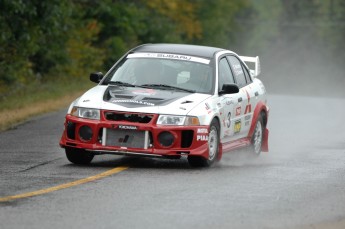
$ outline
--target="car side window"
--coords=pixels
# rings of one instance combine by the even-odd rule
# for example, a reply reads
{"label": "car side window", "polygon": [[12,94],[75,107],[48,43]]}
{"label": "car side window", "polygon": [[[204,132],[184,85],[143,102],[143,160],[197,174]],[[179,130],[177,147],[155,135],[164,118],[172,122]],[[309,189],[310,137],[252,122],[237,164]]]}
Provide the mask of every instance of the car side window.
{"label": "car side window", "polygon": [[219,69],[218,73],[219,77],[219,91],[222,90],[223,85],[226,84],[234,84],[234,78],[228,62],[226,58],[224,56],[219,62]]}
{"label": "car side window", "polygon": [[246,80],[248,84],[252,82],[251,78],[247,69],[242,65],[242,68],[244,72]]}
{"label": "car side window", "polygon": [[240,88],[246,86],[247,84],[246,78],[242,68],[241,62],[235,57],[233,56],[229,56],[227,57],[230,63],[231,68],[233,71],[236,81],[237,84]]}

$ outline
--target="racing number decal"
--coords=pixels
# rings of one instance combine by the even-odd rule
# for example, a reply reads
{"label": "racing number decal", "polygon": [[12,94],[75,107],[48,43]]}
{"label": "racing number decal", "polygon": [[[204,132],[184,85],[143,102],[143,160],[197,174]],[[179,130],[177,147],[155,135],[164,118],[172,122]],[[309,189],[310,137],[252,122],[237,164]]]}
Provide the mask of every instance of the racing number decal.
{"label": "racing number decal", "polygon": [[240,132],[241,128],[241,120],[237,120],[235,121],[234,130],[235,135],[236,134]]}

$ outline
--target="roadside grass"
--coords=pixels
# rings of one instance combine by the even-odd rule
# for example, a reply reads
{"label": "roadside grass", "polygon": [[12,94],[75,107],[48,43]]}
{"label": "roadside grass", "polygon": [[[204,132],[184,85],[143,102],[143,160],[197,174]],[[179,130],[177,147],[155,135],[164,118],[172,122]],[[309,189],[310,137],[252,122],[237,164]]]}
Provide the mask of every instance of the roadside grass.
{"label": "roadside grass", "polygon": [[6,130],[12,128],[18,124],[25,121],[29,118],[41,114],[59,110],[67,106],[84,92],[88,89],[95,85],[86,79],[79,80],[56,82],[52,82],[41,84],[33,84],[21,89],[16,88],[6,97],[2,97],[0,101],[0,131]]}

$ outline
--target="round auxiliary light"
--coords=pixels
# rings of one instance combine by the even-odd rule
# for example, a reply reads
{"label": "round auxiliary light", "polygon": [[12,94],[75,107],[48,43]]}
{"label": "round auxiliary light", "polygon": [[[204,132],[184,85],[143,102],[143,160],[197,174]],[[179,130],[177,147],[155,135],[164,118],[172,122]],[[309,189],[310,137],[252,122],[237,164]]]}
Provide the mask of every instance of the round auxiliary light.
{"label": "round auxiliary light", "polygon": [[162,132],[158,135],[158,139],[160,144],[165,147],[169,147],[170,146],[174,143],[174,139],[175,139],[172,133],[165,131],[163,132]]}
{"label": "round auxiliary light", "polygon": [[88,126],[85,125],[79,128],[79,136],[82,140],[87,141],[91,140],[92,136],[93,136],[93,132],[91,128]]}

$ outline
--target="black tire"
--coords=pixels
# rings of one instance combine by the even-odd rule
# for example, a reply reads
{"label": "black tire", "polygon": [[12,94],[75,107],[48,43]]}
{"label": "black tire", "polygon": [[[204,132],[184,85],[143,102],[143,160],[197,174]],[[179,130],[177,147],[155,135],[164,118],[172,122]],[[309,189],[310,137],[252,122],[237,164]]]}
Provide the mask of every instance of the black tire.
{"label": "black tire", "polygon": [[263,118],[261,114],[260,114],[255,125],[255,127],[251,140],[251,147],[250,145],[251,150],[254,155],[259,156],[261,153],[263,139],[264,127]]}
{"label": "black tire", "polygon": [[65,148],[65,151],[67,159],[71,162],[75,164],[84,165],[89,164],[92,160],[94,156],[93,154],[82,149],[74,148]]}
{"label": "black tire", "polygon": [[206,158],[199,156],[188,156],[188,161],[191,167],[208,167],[212,165],[217,159],[219,151],[219,135],[220,137],[219,131],[220,127],[219,126],[219,122],[215,119],[211,122],[210,127],[208,138],[209,156],[210,157]]}

